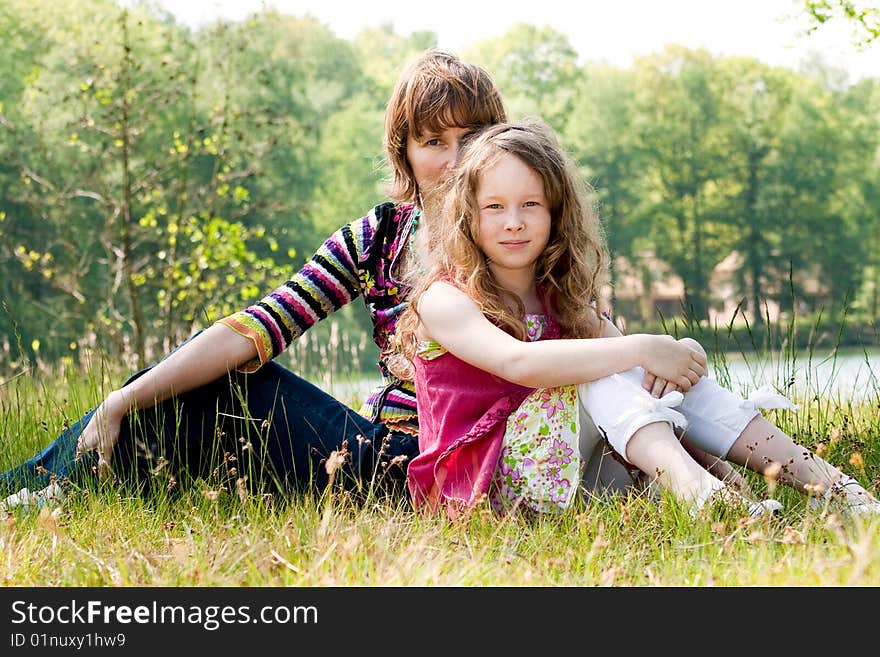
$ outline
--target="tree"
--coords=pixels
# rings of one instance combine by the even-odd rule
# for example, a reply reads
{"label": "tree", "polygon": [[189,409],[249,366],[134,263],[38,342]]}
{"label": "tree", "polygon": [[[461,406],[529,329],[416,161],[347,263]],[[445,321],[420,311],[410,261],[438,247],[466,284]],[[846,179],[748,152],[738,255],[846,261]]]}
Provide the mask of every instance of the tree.
{"label": "tree", "polygon": [[572,106],[580,73],[577,63],[577,52],[570,43],[567,36],[550,27],[539,27],[519,22],[501,37],[478,42],[467,54],[467,58],[482,65],[491,72],[504,97],[511,115],[514,119],[537,114],[557,130],[561,130],[572,114]]}
{"label": "tree", "polygon": [[719,203],[716,182],[722,175],[726,155],[721,134],[721,100],[714,60],[706,51],[697,51],[672,45],[661,54],[639,59],[635,64],[636,110],[635,131],[643,146],[650,177],[649,201],[643,206],[641,214],[650,230],[659,256],[667,261],[684,282],[684,311],[688,317],[698,321],[708,318],[708,287],[710,270],[726,251],[720,241],[719,223],[713,220],[714,204]]}
{"label": "tree", "polygon": [[[140,10],[120,10],[111,2],[92,1],[69,16],[49,16],[60,42],[47,44],[38,73],[29,79],[20,104],[23,124],[40,137],[42,147],[20,154],[21,185],[17,194],[42,217],[47,239],[38,241],[59,265],[53,268],[42,265],[56,291],[70,296],[51,300],[58,309],[76,308],[76,322],[57,328],[66,341],[87,331],[106,348],[112,339],[116,354],[130,348],[138,363],[144,363],[151,343],[161,342],[163,351],[190,333],[195,323],[216,318],[218,312],[241,307],[243,296],[251,299],[283,278],[268,255],[278,250],[278,241],[254,220],[256,212],[271,208],[271,199],[257,193],[260,164],[278,150],[297,153],[280,135],[296,135],[285,118],[248,98],[236,97],[238,77],[222,74],[240,61],[238,45],[249,29],[207,31],[198,47],[186,31]],[[29,258],[35,248],[22,245]]]}
{"label": "tree", "polygon": [[853,28],[853,37],[855,44],[863,48],[880,37],[880,8],[870,5],[866,2],[857,2],[850,0],[804,0],[805,13],[810,18],[811,26],[807,32],[814,32],[826,23],[832,20],[844,20],[850,22]]}
{"label": "tree", "polygon": [[773,187],[769,184],[770,168],[778,154],[782,117],[790,98],[792,81],[790,76],[777,69],[773,69],[753,59],[739,58],[725,58],[719,62],[719,74],[723,80],[724,95],[722,105],[724,131],[728,154],[726,190],[730,197],[728,203],[729,210],[725,220],[732,228],[736,237],[732,245],[743,257],[744,266],[738,278],[739,288],[749,301],[742,310],[751,310],[751,320],[755,335],[761,335],[765,309],[765,301],[770,295],[778,297],[782,292],[780,273],[788,268],[779,268],[777,260],[781,235],[776,217],[771,210]]}
{"label": "tree", "polygon": [[631,72],[603,65],[584,68],[582,79],[577,87],[568,121],[564,129],[564,142],[597,193],[599,213],[606,231],[610,257],[611,306],[615,303],[614,292],[617,276],[615,262],[616,256],[631,255],[644,227],[637,214],[637,209],[645,192],[646,170],[643,148],[637,139],[634,127],[635,115],[635,89],[634,78]]}
{"label": "tree", "polygon": [[[779,131],[778,157],[774,159],[768,172],[767,212],[777,223],[780,234],[778,260],[792,269],[793,297],[810,305],[824,305],[827,299],[833,306],[824,310],[840,310],[850,298],[862,269],[861,230],[853,214],[839,201],[851,195],[851,185],[845,178],[843,164],[848,150],[853,146],[852,135],[844,126],[851,117],[840,105],[836,92],[823,88],[819,79],[801,76],[793,87],[791,101],[785,109]],[[792,294],[785,291],[779,301],[783,308],[790,307]]]}
{"label": "tree", "polygon": [[[28,356],[17,351],[19,339],[24,350],[39,336],[38,328],[46,316],[46,308],[37,306],[33,300],[43,296],[49,287],[44,271],[52,271],[51,253],[43,247],[49,240],[39,239],[45,225],[20,192],[23,183],[20,154],[39,149],[40,135],[29,127],[22,117],[21,102],[29,81],[38,71],[39,56],[49,39],[46,27],[34,19],[29,3],[22,0],[10,0],[0,5],[0,132],[0,272],[0,351],[6,352],[5,365],[12,369],[20,368],[19,356]],[[39,251],[32,247],[41,244]]]}

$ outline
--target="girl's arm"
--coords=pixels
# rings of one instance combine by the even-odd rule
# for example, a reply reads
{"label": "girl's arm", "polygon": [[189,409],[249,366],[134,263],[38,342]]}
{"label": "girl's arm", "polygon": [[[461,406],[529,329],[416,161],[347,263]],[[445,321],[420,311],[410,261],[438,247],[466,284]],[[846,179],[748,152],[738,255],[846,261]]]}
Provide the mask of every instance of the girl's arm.
{"label": "girl's arm", "polygon": [[525,342],[517,339],[492,324],[482,313],[476,303],[464,293],[448,283],[436,282],[421,297],[419,308],[422,324],[421,337],[435,341],[462,360],[511,382],[530,387],[550,387],[585,383],[639,366],[675,383],[686,392],[705,372],[706,360],[704,355],[668,336],[636,334],[626,336],[585,339],[566,339]]}
{"label": "girl's arm", "polygon": [[[672,391],[679,390],[678,386],[650,371],[646,371],[642,386],[655,397],[659,398]],[[604,324],[603,337],[622,337],[623,335],[617,327],[609,320],[603,317]],[[707,358],[706,353],[702,346],[695,340],[688,337],[677,340],[681,343],[699,352],[702,356],[704,360]],[[701,375],[702,377],[708,373],[705,367]]]}

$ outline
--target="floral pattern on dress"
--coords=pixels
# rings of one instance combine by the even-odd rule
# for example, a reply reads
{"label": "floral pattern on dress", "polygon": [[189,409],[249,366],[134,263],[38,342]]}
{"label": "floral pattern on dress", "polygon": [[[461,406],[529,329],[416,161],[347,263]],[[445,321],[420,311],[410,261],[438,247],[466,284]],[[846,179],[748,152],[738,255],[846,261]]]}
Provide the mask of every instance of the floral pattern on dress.
{"label": "floral pattern on dress", "polygon": [[542,314],[532,314],[528,313],[524,315],[527,333],[527,341],[536,341],[540,338],[547,326],[546,316]]}
{"label": "floral pattern on dress", "polygon": [[569,506],[579,485],[581,460],[578,448],[579,425],[577,388],[573,386],[539,389],[532,393],[508,419],[502,448],[489,497],[492,508],[499,513],[503,514],[515,508],[541,513],[558,512]]}
{"label": "floral pattern on dress", "polygon": [[[581,461],[578,445],[579,430],[578,395],[576,386],[539,389],[530,394],[507,420],[502,448],[489,495],[490,506],[497,512],[503,514],[516,508],[528,512],[544,513],[561,511],[570,505],[579,486]],[[540,339],[547,327],[547,317],[542,314],[525,314],[528,341],[535,341]],[[446,349],[435,341],[419,340],[418,355],[425,360],[432,360],[446,353]]]}

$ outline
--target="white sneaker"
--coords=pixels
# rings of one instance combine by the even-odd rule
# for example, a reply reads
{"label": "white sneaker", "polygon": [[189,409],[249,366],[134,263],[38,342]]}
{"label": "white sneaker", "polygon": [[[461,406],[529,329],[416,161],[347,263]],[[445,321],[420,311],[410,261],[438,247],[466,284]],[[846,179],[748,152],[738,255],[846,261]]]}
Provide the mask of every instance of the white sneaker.
{"label": "white sneaker", "polygon": [[52,504],[60,504],[64,498],[64,492],[60,485],[54,482],[39,491],[32,492],[26,487],[15,493],[10,495],[0,502],[0,512],[7,512],[13,508],[22,507],[26,509],[32,506],[40,507],[47,503]]}
{"label": "white sneaker", "polygon": [[811,511],[820,512],[832,505],[848,514],[861,516],[868,515],[880,515],[880,502],[873,495],[863,488],[857,480],[844,474],[840,479],[829,486],[821,496],[810,498],[808,505]]}
{"label": "white sneaker", "polygon": [[749,507],[749,517],[758,517],[766,515],[775,515],[783,510],[783,506],[779,501],[769,498],[750,504]]}
{"label": "white sneaker", "polygon": [[702,492],[692,507],[691,514],[694,518],[701,509],[712,503],[722,502],[733,508],[740,508],[747,512],[749,517],[757,517],[776,514],[783,509],[782,503],[770,498],[755,502],[752,502],[739,492],[723,484]]}

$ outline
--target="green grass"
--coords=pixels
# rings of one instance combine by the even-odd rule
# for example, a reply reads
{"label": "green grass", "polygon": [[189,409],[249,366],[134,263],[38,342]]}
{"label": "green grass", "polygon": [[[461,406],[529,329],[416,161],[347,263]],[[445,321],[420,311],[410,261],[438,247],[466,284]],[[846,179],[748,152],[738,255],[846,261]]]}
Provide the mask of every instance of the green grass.
{"label": "green grass", "polygon": [[[746,519],[717,509],[695,519],[668,497],[656,502],[639,495],[582,500],[563,514],[531,520],[479,511],[461,522],[415,514],[404,501],[368,493],[366,501],[356,502],[338,489],[286,498],[237,489],[233,483],[207,480],[189,481],[173,494],[157,493],[148,498],[127,495],[121,488],[104,483],[71,496],[60,509],[13,513],[0,520],[0,585],[9,586],[577,586],[880,586],[880,519],[861,520],[808,511],[804,496],[786,487],[767,491],[768,482],[749,474],[755,493],[772,492],[786,507],[779,518]],[[69,365],[65,371],[32,372],[0,384],[0,468],[4,469],[35,453],[68,422],[75,421],[126,375],[93,366],[88,375]],[[875,389],[861,401],[824,396],[808,389],[800,393],[797,413],[769,413],[781,428],[876,491],[880,475],[880,403]],[[787,377],[785,360],[777,364],[780,378]]]}

